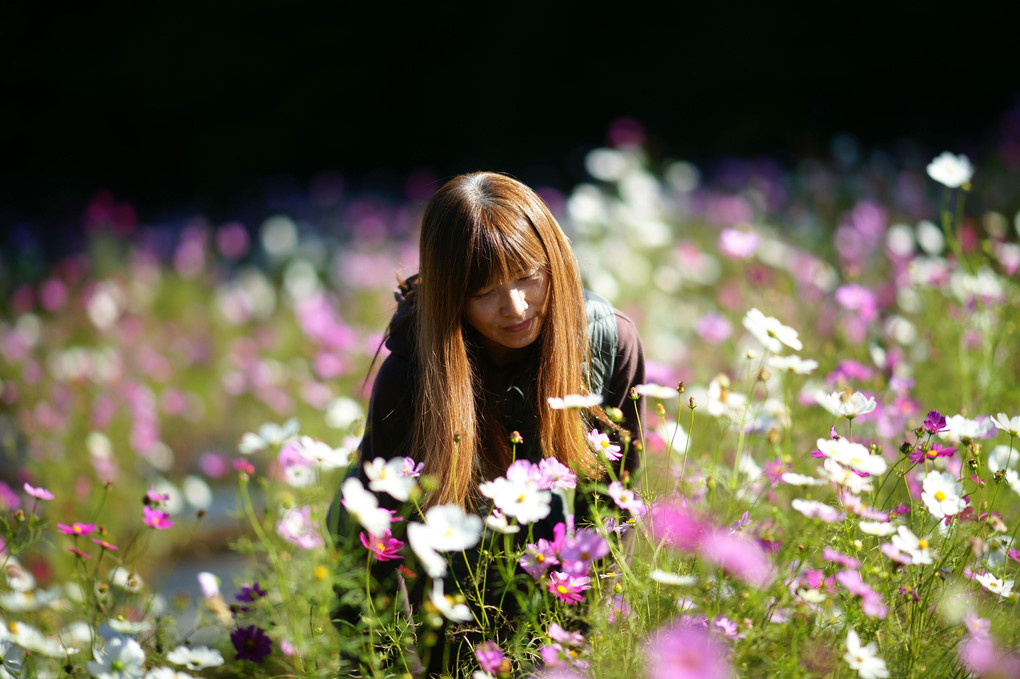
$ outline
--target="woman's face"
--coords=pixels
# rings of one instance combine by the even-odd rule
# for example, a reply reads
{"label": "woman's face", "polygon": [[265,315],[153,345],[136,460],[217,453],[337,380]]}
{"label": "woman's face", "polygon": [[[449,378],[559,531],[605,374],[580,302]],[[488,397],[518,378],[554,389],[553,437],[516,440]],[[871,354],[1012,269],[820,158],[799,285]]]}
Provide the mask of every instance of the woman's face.
{"label": "woman's face", "polygon": [[521,272],[507,282],[486,286],[469,296],[465,310],[465,317],[469,324],[482,335],[484,347],[497,364],[501,364],[512,358],[512,352],[529,346],[538,338],[542,328],[548,304],[549,278],[544,266]]}

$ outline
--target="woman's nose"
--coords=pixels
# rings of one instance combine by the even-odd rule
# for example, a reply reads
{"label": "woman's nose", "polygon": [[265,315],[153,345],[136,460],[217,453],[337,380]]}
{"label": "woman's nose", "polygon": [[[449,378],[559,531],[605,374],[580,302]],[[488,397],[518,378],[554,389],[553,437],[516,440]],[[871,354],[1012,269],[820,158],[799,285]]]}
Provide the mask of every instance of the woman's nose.
{"label": "woman's nose", "polygon": [[511,289],[505,299],[503,310],[504,315],[517,316],[521,316],[527,308],[527,304],[524,291],[519,289]]}

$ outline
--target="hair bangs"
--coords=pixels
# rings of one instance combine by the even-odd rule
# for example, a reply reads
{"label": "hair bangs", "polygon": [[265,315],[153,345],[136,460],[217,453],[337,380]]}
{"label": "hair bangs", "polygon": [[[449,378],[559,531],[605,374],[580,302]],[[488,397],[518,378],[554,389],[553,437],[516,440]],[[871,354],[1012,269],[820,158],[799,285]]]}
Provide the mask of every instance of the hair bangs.
{"label": "hair bangs", "polygon": [[542,243],[534,226],[524,215],[504,215],[491,213],[483,216],[488,223],[487,228],[476,229],[468,258],[467,293],[471,294],[487,286],[505,282],[522,272],[526,272],[547,264],[547,257]]}

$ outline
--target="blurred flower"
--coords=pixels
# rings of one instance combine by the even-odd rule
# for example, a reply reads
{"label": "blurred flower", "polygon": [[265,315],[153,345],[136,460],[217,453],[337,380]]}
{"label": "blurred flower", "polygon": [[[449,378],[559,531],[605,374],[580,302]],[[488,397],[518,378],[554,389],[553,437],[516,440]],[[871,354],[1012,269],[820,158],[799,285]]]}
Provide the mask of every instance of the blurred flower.
{"label": "blurred flower", "polygon": [[771,582],[775,574],[770,558],[758,542],[740,533],[731,533],[723,529],[717,529],[712,531],[703,539],[698,553],[708,561],[714,563],[728,573],[755,587],[764,588]]}
{"label": "blurred flower", "polygon": [[946,417],[944,416],[936,410],[931,410],[927,415],[925,420],[922,425],[925,430],[931,434],[936,434],[942,432],[946,427]]}
{"label": "blurred flower", "polygon": [[474,653],[482,670],[491,674],[498,675],[508,675],[511,669],[509,661],[504,655],[498,645],[491,641],[486,641],[475,648]]}
{"label": "blurred flower", "polygon": [[393,537],[391,531],[387,530],[385,534],[380,537],[372,535],[366,536],[365,532],[360,533],[360,538],[364,547],[369,550],[378,561],[386,561],[400,558],[400,553],[405,543]]}
{"label": "blurred flower", "polygon": [[318,525],[311,520],[311,507],[306,505],[301,507],[294,507],[284,510],[282,517],[278,522],[276,528],[278,534],[284,539],[302,549],[315,549],[323,545],[323,539],[318,530]]}
{"label": "blurred flower", "polygon": [[732,324],[723,316],[717,313],[710,313],[701,317],[695,322],[694,329],[697,334],[704,340],[712,344],[717,344],[729,338],[732,333]]}
{"label": "blurred flower", "polygon": [[211,667],[216,667],[225,663],[220,651],[203,646],[192,647],[188,646],[179,646],[167,654],[167,660],[172,663],[184,666],[191,671],[199,671]]}
{"label": "blurred flower", "polygon": [[485,519],[485,526],[498,533],[503,534],[517,534],[520,530],[520,526],[509,524],[507,518],[497,509],[493,508],[491,513]]}
{"label": "blurred flower", "polygon": [[635,491],[625,488],[619,481],[615,481],[609,484],[609,494],[619,508],[630,512],[635,515],[641,514],[645,508],[644,504]]}
{"label": "blurred flower", "polygon": [[24,485],[24,489],[27,494],[40,500],[44,500],[46,501],[54,499],[54,495],[46,489],[41,487],[37,488],[32,486],[26,482]]}
{"label": "blurred flower", "polygon": [[758,308],[753,308],[748,311],[743,320],[744,327],[770,352],[777,353],[782,352],[783,344],[799,352],[803,347],[796,330],[784,325],[774,317],[765,316]]}
{"label": "blurred flower", "polygon": [[526,545],[524,554],[519,560],[519,565],[536,580],[542,577],[551,566],[559,564],[556,548],[547,540],[543,538],[536,543]]}
{"label": "blurred flower", "polygon": [[846,646],[847,650],[844,657],[851,669],[856,670],[862,679],[882,679],[890,676],[885,661],[877,656],[878,648],[876,642],[871,642],[864,646],[861,645],[859,636],[855,630],[851,628],[847,633]]}
{"label": "blurred flower", "polygon": [[538,465],[539,477],[539,486],[545,490],[568,490],[576,488],[577,480],[576,474],[572,470],[557,459],[553,457],[546,457],[541,460]]}
{"label": "blurred flower", "polygon": [[888,468],[888,462],[880,455],[872,455],[867,448],[860,444],[852,442],[845,438],[841,437],[835,439],[827,439],[823,438],[817,439],[816,444],[819,451],[827,457],[832,459],[841,464],[870,475],[880,475],[886,472]]}
{"label": "blurred flower", "polygon": [[969,182],[973,176],[974,170],[967,156],[963,155],[955,155],[947,151],[939,155],[928,164],[926,169],[929,177],[949,188],[957,188]]}
{"label": "blurred flower", "polygon": [[445,594],[443,582],[442,578],[436,578],[433,582],[432,592],[430,594],[430,601],[444,617],[454,622],[467,622],[473,620],[473,615],[469,607],[464,602],[458,602],[452,597]]}
{"label": "blurred flower", "polygon": [[834,523],[839,522],[846,518],[845,514],[838,511],[835,507],[816,501],[796,498],[791,501],[791,507],[805,516],[809,518],[816,518],[826,523]]}
{"label": "blurred flower", "polygon": [[271,422],[264,423],[260,428],[258,433],[246,432],[237,446],[240,452],[247,455],[271,446],[279,446],[297,434],[299,427],[297,418],[292,418],[281,425]]}
{"label": "blurred flower", "polygon": [[571,575],[585,575],[590,569],[592,562],[604,557],[610,552],[608,542],[594,530],[589,528],[580,528],[572,535],[567,536],[559,550],[559,556],[561,563],[561,570]]}
{"label": "blurred flower", "polygon": [[943,439],[954,443],[963,443],[974,440],[987,438],[995,427],[989,418],[982,418],[978,420],[973,420],[960,415],[955,415],[947,418],[945,430],[939,434]]}
{"label": "blurred flower", "polygon": [[403,473],[406,465],[404,457],[396,457],[387,461],[380,457],[378,457],[371,461],[366,461],[363,465],[366,476],[369,480],[369,489],[375,492],[385,492],[401,502],[405,502],[409,499],[411,491],[417,484],[414,476]]}
{"label": "blurred flower", "polygon": [[144,673],[145,654],[138,642],[128,637],[116,636],[107,640],[103,651],[97,648],[93,651],[94,661],[89,661],[86,666],[90,674],[97,679],[134,679],[141,678]]}
{"label": "blurred flower", "polygon": [[728,660],[729,652],[727,645],[703,627],[674,622],[652,633],[644,644],[648,674],[651,679],[730,679],[734,674]]}
{"label": "blurred flower", "polygon": [[479,484],[479,492],[492,500],[494,505],[507,516],[515,518],[522,524],[534,523],[548,516],[551,509],[552,494],[547,490],[543,490],[534,476],[513,479],[502,477]]}
{"label": "blurred flower", "polygon": [[131,593],[136,593],[141,591],[143,587],[143,582],[139,574],[119,566],[111,570],[109,576],[112,585]]}
{"label": "blurred flower", "polygon": [[1020,451],[1006,445],[999,445],[990,451],[988,457],[988,469],[993,474],[1004,469],[1015,467],[1020,457]]}
{"label": "blurred flower", "polygon": [[698,578],[692,575],[682,575],[665,571],[661,569],[653,569],[649,574],[649,578],[662,584],[678,586],[689,586],[697,584]]}
{"label": "blurred flower", "polygon": [[607,620],[611,625],[622,621],[628,618],[631,614],[632,610],[631,606],[621,594],[615,594],[607,602],[608,609]]}
{"label": "blurred flower", "polygon": [[968,610],[964,617],[964,625],[969,635],[980,638],[990,638],[990,632],[991,624],[990,620],[980,617],[973,608]]}
{"label": "blurred flower", "polygon": [[341,487],[342,504],[350,516],[371,534],[376,535],[382,535],[388,530],[392,520],[392,514],[389,510],[379,507],[378,500],[374,494],[364,488],[360,480],[354,476],[345,480]]}
{"label": "blurred flower", "polygon": [[647,397],[663,400],[671,400],[679,397],[679,391],[675,388],[650,383],[637,385],[635,389],[637,393]]}
{"label": "blurred flower", "polygon": [[932,563],[932,556],[928,549],[929,545],[927,539],[918,538],[907,526],[900,525],[896,534],[891,539],[892,544],[900,550],[910,555],[913,564],[918,565],[927,565]]}
{"label": "blurred flower", "polygon": [[94,532],[97,528],[95,524],[88,524],[76,523],[69,525],[58,523],[58,531],[63,534],[78,536],[87,536]]}
{"label": "blurred flower", "polygon": [[220,594],[219,584],[220,580],[217,576],[209,572],[201,572],[196,575],[204,596],[207,600]]}
{"label": "blurred flower", "polygon": [[159,530],[163,530],[171,528],[175,523],[170,518],[169,513],[161,510],[152,508],[148,505],[143,506],[144,523],[153,528]]}
{"label": "blurred flower", "polygon": [[721,253],[733,259],[750,259],[758,248],[759,238],[757,233],[752,230],[726,228],[721,231],[718,241],[718,247]]}
{"label": "blurred flower", "polygon": [[231,632],[230,638],[236,652],[236,659],[241,660],[248,660],[261,664],[272,651],[272,643],[270,639],[262,629],[254,625],[245,627],[237,629]]}
{"label": "blurred flower", "polygon": [[887,537],[897,532],[897,525],[886,522],[882,522],[862,520],[858,525],[861,531],[866,534],[881,537]]}
{"label": "blurred flower", "polygon": [[784,356],[772,355],[767,358],[767,365],[774,370],[779,371],[788,372],[801,375],[807,375],[814,371],[818,366],[818,362],[812,359],[802,359],[798,356],[794,355]]}
{"label": "blurred flower", "polygon": [[602,396],[597,394],[570,394],[562,398],[554,397],[550,397],[547,402],[552,409],[560,410],[567,409],[581,409],[596,406],[602,403]]}

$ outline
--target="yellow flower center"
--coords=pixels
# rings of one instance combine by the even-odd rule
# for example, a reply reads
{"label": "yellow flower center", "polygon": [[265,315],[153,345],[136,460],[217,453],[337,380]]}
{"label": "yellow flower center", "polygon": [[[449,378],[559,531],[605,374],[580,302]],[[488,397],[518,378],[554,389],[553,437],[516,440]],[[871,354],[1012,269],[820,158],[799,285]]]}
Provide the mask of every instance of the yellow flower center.
{"label": "yellow flower center", "polygon": [[918,542],[918,548],[922,550],[927,549],[928,545],[928,541],[927,540],[922,538]]}
{"label": "yellow flower center", "polygon": [[937,491],[934,495],[935,499],[940,502],[944,501],[946,498],[946,494],[942,491]]}
{"label": "yellow flower center", "polygon": [[18,625],[17,621],[12,620],[8,622],[8,628],[11,634],[17,635],[18,631]]}
{"label": "yellow flower center", "polygon": [[540,563],[544,563],[545,559],[546,559],[544,555],[542,554],[537,554],[535,557],[536,562]]}
{"label": "yellow flower center", "polygon": [[561,584],[557,586],[557,591],[561,594],[565,594],[569,592],[569,591],[566,587]]}

